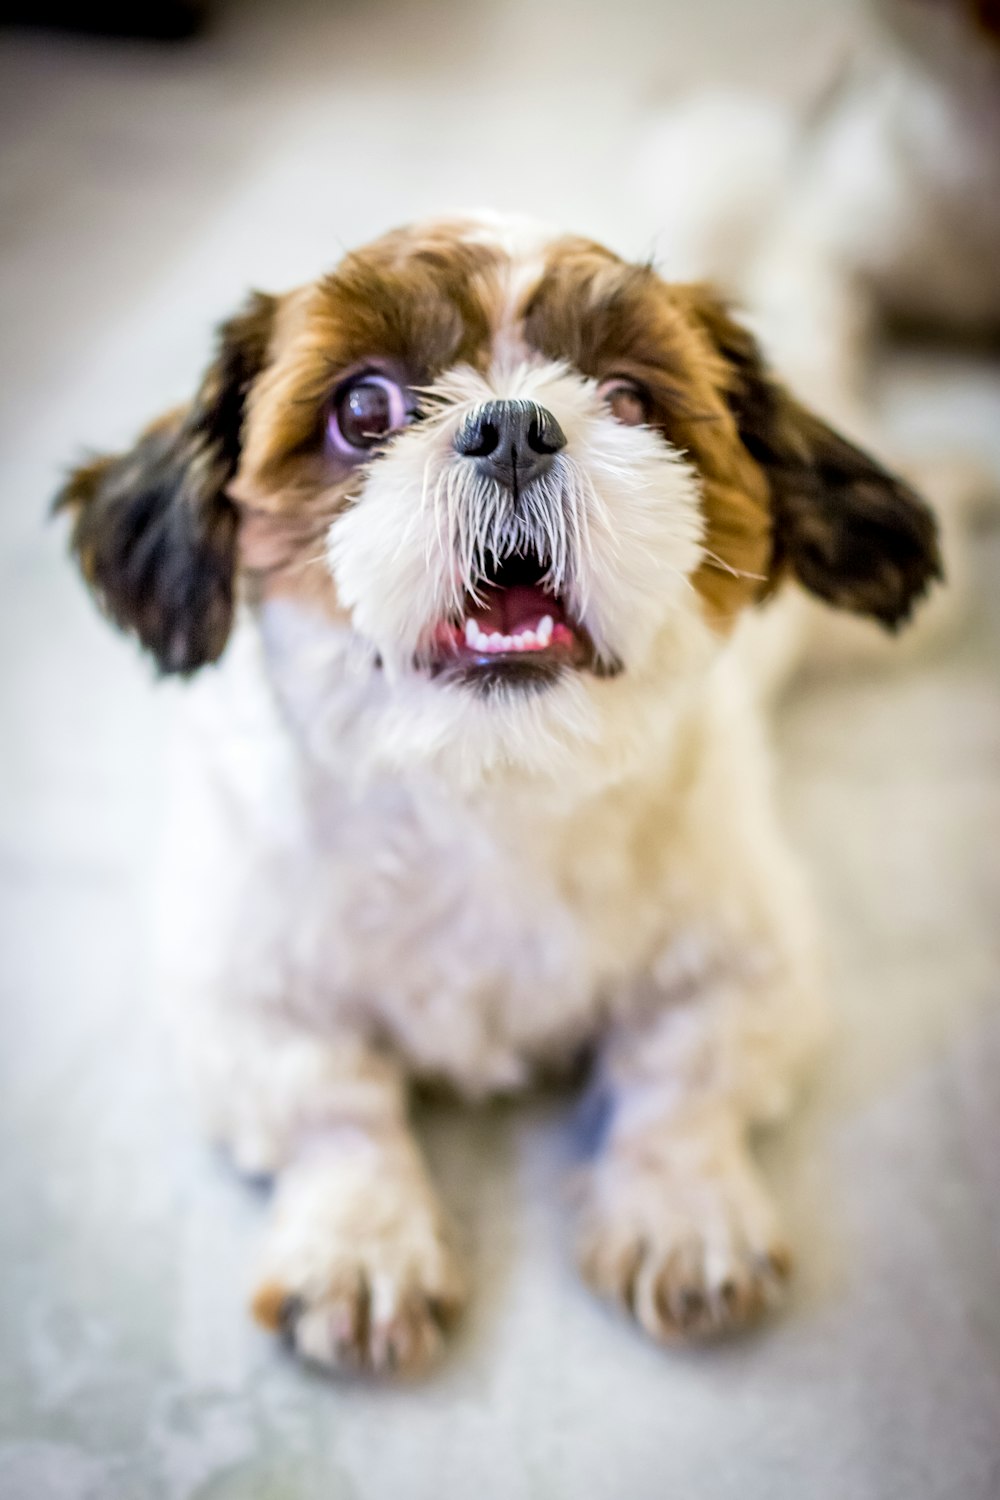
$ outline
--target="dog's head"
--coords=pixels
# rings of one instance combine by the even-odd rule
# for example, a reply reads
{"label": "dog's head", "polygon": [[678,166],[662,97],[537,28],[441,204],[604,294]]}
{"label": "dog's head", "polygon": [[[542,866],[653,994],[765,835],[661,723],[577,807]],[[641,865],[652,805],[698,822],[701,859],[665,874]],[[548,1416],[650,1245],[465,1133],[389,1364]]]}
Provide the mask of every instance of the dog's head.
{"label": "dog's head", "polygon": [[73,542],[85,575],[116,622],[136,634],[166,672],[189,673],[222,654],[240,592],[265,609],[283,599],[346,648],[382,712],[420,719],[424,743],[474,727],[493,755],[526,756],[532,735],[595,733],[595,703],[620,715],[628,684],[676,680],[787,574],[828,602],[898,627],[939,570],[933,518],[912,491],[798,404],[769,374],[751,337],[706,287],[667,285],[649,265],[628,264],[592,241],[547,237],[519,225],[474,220],[436,223],[393,233],[345,259],[330,276],[281,298],[256,296],[221,328],[216,355],[191,405],[158,422],[125,456],[98,459],[73,475],[57,502],[74,514]]}

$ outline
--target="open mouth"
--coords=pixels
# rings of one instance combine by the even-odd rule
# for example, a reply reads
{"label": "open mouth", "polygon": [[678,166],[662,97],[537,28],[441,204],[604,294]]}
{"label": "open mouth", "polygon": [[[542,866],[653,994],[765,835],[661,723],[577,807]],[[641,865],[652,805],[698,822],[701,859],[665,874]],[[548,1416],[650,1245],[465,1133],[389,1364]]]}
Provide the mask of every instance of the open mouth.
{"label": "open mouth", "polygon": [[545,586],[546,564],[538,558],[516,555],[500,560],[491,557],[475,597],[467,594],[462,621],[441,622],[434,634],[432,671],[487,683],[507,681],[542,684],[553,681],[565,668],[599,669],[594,646],[584,626],[574,619],[562,600]]}

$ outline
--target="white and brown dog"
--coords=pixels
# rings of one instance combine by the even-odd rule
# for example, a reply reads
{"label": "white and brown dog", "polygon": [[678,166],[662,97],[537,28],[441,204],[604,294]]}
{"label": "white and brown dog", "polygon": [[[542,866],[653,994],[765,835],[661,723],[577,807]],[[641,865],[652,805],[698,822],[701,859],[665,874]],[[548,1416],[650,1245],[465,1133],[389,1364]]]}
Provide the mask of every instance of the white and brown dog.
{"label": "white and brown dog", "polygon": [[674,285],[582,238],[550,238],[523,224],[470,218],[400,230],[345,258],[331,275],[283,297],[257,296],[222,328],[217,353],[192,403],[149,429],[127,455],[99,459],[74,474],[57,502],[73,515],[75,553],[105,609],[172,674],[204,670],[185,698],[192,721],[178,799],[169,913],[171,993],[206,1126],[245,1170],[276,1174],[278,1192],[253,1308],[306,1358],[334,1367],[415,1368],[432,1355],[464,1295],[463,1278],[407,1116],[407,1080],[430,1076],[474,1097],[510,1089],[587,1051],[607,1098],[608,1122],[579,1199],[579,1257],[584,1276],[660,1340],[706,1335],[741,1324],[768,1304],[788,1270],[787,1250],[747,1142],[750,1127],[782,1116],[823,1027],[812,919],[772,810],[768,760],[739,619],[787,580],[894,628],[939,571],[933,518],[912,492],[796,403],[767,373],[752,340],[706,287]]}

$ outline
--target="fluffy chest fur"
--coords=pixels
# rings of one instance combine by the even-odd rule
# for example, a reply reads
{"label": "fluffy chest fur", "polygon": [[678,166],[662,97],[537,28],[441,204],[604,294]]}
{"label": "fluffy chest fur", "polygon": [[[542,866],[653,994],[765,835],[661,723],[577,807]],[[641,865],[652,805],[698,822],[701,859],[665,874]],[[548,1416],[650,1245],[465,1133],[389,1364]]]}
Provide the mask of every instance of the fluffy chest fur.
{"label": "fluffy chest fur", "polygon": [[[516,1086],[538,1066],[563,1066],[611,1018],[640,1008],[652,974],[682,990],[689,977],[747,952],[745,910],[726,920],[726,866],[740,842],[741,828],[720,826],[733,816],[733,798],[721,785],[732,769],[705,745],[730,743],[740,785],[756,790],[762,763],[750,705],[741,689],[737,663],[714,670],[696,692],[668,696],[645,716],[643,738],[622,743],[587,757],[592,779],[505,772],[464,784],[460,744],[409,771],[359,758],[360,742],[383,707],[368,678],[351,672],[349,642],[311,629],[308,618],[282,606],[237,628],[223,665],[187,693],[175,788],[163,947],[174,982],[238,996],[240,1006],[326,1031],[359,1030],[400,1050],[411,1067],[474,1094]],[[719,820],[718,842],[706,837],[705,818]]]}

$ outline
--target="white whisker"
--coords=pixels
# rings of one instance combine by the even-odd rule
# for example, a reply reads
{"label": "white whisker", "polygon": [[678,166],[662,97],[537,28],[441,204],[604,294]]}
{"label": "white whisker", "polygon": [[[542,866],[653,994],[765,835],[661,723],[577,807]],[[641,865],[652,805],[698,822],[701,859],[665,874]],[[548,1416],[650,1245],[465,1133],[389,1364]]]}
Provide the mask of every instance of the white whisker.
{"label": "white whisker", "polygon": [[708,549],[703,547],[703,558],[708,564],[734,577],[746,579],[753,581],[766,582],[768,576],[757,573],[739,569],[730,564]]}

